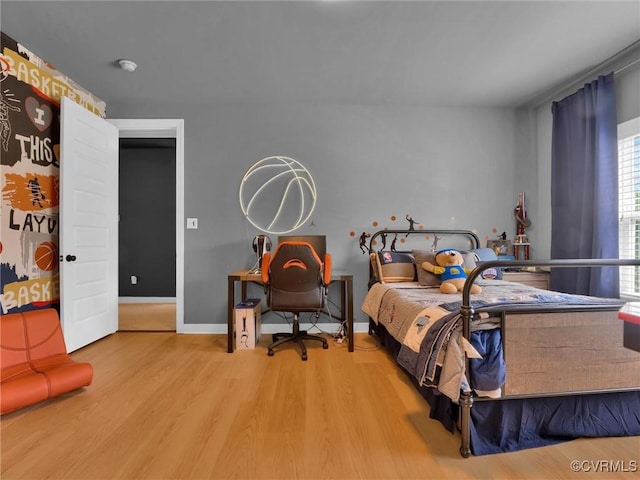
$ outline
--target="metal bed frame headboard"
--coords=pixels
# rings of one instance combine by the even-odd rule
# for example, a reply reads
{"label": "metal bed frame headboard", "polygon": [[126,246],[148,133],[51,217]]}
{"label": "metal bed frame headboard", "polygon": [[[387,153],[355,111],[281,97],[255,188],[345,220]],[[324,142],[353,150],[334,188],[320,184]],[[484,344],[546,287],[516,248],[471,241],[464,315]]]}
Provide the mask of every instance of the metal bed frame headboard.
{"label": "metal bed frame headboard", "polygon": [[[428,229],[410,230],[404,230],[384,229],[376,232],[369,238],[369,253],[375,251],[376,240],[384,234],[392,234],[409,236],[410,235],[426,235],[430,234],[435,235],[459,236],[466,237],[471,243],[471,249],[480,248],[480,241],[478,236],[473,231],[467,230]],[[407,250],[396,250],[399,252],[407,252]]]}

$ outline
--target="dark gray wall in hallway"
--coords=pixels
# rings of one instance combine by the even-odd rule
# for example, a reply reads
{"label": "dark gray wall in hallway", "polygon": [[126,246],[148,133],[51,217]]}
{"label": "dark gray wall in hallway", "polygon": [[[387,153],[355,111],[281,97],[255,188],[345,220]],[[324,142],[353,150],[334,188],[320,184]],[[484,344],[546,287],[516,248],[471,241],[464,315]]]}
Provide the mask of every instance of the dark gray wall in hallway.
{"label": "dark gray wall in hallway", "polygon": [[[175,261],[176,244],[175,231],[176,180],[175,173],[175,140],[171,139],[173,146],[159,143],[150,143],[150,139],[122,139],[120,151],[119,226],[119,297],[175,297],[176,291],[175,280],[176,276]],[[138,277],[138,284],[131,285],[131,275]]]}

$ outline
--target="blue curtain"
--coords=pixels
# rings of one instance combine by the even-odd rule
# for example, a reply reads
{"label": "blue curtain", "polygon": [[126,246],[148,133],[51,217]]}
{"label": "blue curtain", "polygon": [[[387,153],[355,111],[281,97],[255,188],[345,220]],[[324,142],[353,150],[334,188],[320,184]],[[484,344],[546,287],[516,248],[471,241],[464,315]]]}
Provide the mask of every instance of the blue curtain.
{"label": "blue curtain", "polygon": [[[552,209],[551,258],[556,259],[581,258],[618,258],[618,177],[616,104],[613,73],[600,77],[564,99],[553,104],[551,201]],[[556,268],[551,272],[551,288],[558,291],[606,297],[619,297],[618,269],[613,267],[598,268]]]}

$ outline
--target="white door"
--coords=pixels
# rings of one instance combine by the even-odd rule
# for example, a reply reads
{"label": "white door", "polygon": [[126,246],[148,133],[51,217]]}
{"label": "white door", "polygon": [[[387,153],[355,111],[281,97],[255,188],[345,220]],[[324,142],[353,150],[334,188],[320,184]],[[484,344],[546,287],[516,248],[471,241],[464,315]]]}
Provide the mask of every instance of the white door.
{"label": "white door", "polygon": [[62,98],[61,114],[60,207],[60,303],[62,327],[68,352],[73,351],[116,331],[118,324],[118,143],[118,131],[116,127],[67,98]]}

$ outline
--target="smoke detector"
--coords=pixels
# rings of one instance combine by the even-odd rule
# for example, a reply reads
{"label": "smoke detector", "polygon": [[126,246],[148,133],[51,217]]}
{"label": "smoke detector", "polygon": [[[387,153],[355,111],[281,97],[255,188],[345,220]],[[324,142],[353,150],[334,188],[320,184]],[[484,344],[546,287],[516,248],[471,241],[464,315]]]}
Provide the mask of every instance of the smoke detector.
{"label": "smoke detector", "polygon": [[137,67],[136,63],[130,60],[126,59],[122,59],[118,61],[118,62],[120,66],[124,71],[131,72],[135,71]]}

